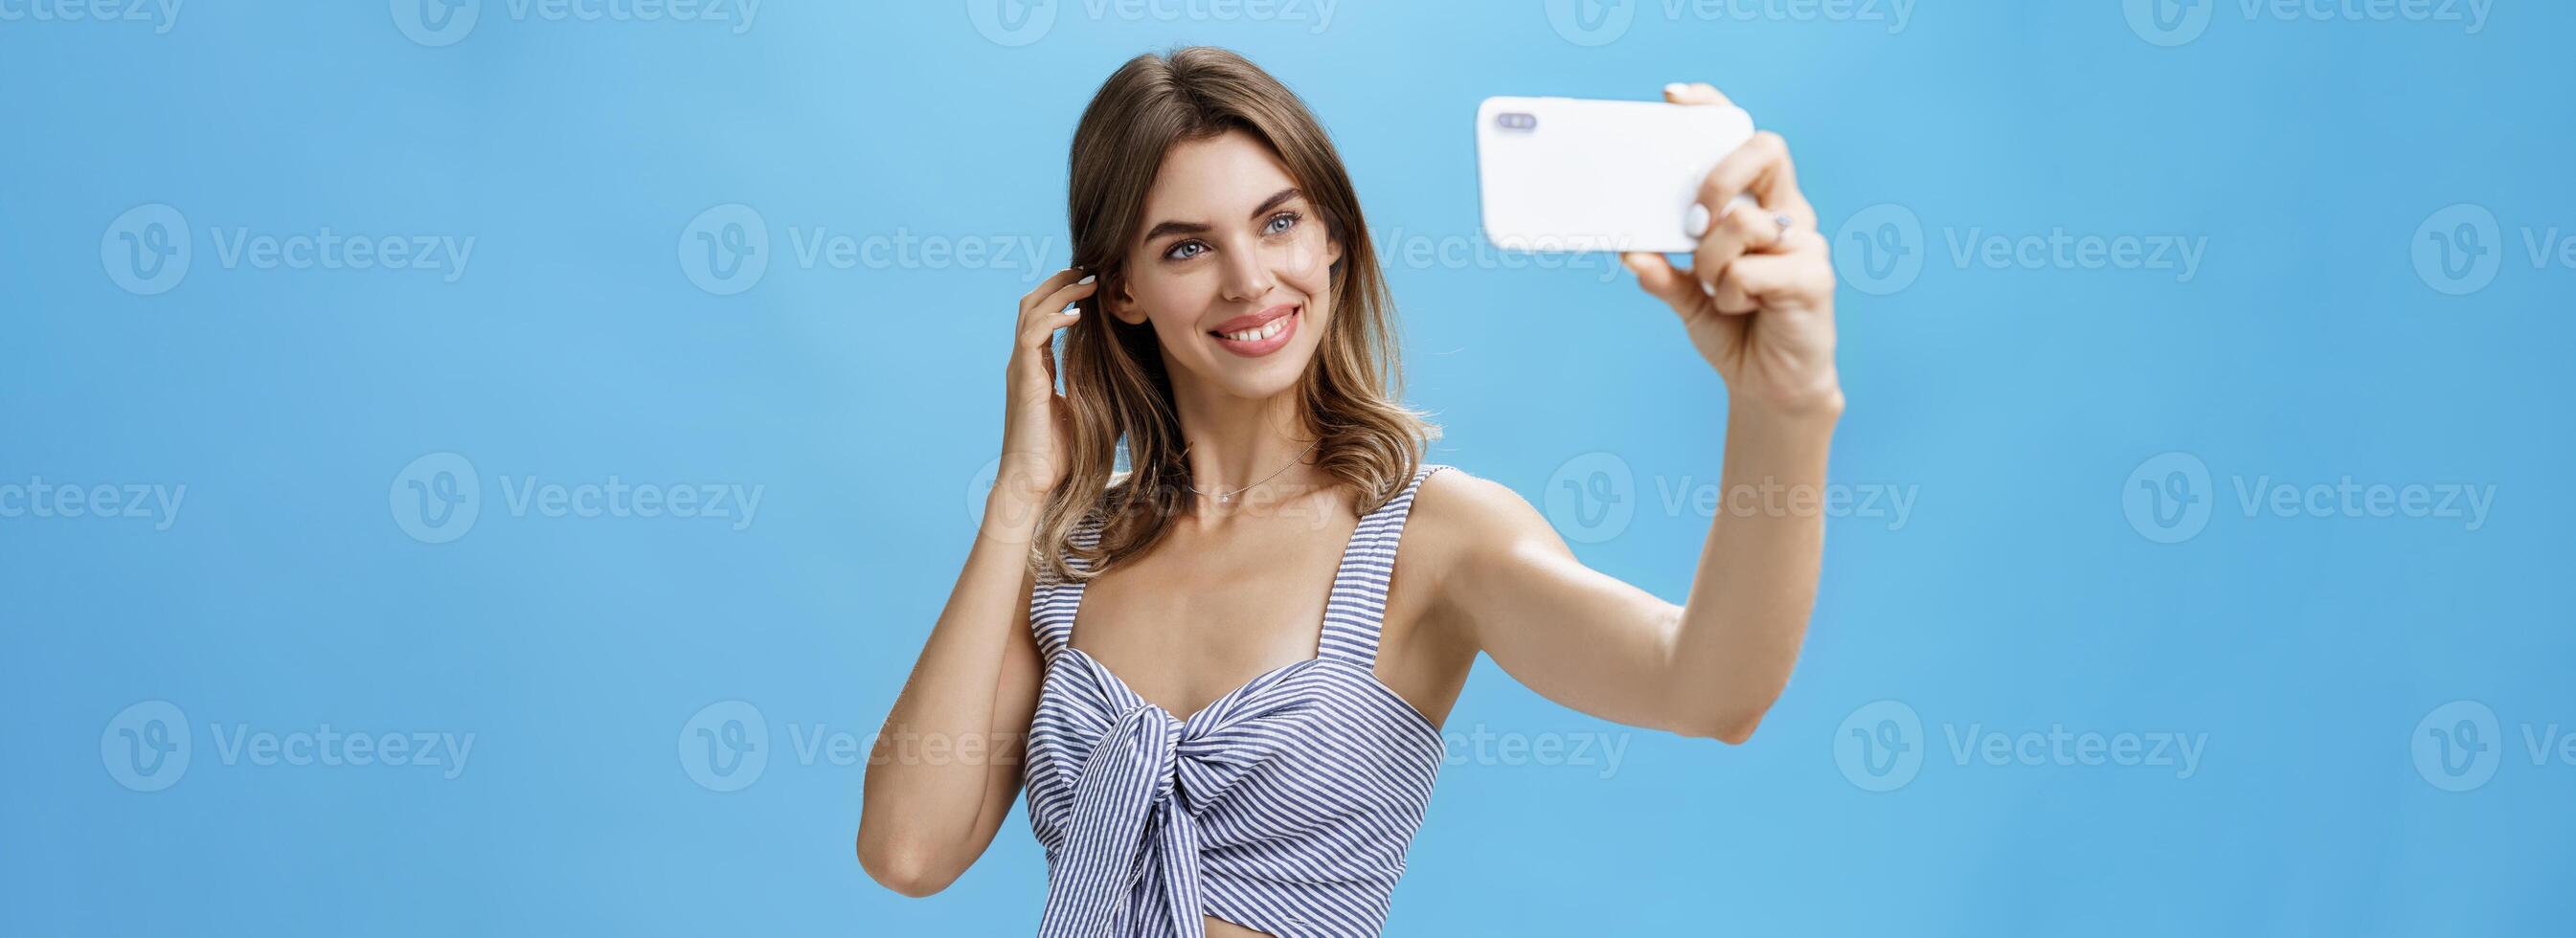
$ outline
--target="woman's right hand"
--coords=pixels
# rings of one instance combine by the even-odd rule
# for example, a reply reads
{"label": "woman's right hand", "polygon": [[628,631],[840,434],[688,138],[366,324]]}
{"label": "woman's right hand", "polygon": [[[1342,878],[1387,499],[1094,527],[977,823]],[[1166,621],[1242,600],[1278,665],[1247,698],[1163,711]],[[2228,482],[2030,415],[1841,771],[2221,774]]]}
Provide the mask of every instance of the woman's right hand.
{"label": "woman's right hand", "polygon": [[1067,306],[1094,293],[1097,278],[1077,269],[1062,270],[1021,298],[1014,348],[1007,367],[1007,400],[1003,451],[994,484],[997,494],[1016,495],[1032,524],[1041,505],[1070,472],[1071,413],[1063,396],[1056,391],[1057,364],[1052,341],[1057,331],[1074,324],[1080,312]]}

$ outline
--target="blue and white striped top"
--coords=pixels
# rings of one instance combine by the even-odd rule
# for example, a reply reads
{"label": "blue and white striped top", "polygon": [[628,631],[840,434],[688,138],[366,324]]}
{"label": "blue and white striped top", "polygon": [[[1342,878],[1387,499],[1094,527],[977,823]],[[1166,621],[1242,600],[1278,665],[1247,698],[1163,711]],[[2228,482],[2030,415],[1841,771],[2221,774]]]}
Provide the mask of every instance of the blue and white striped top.
{"label": "blue and white striped top", "polygon": [[[1184,719],[1144,700],[1097,660],[1070,644],[1083,582],[1043,583],[1036,588],[1030,617],[1047,669],[1027,741],[1026,786],[1031,824],[1049,862],[1049,887],[1040,938],[1204,936],[1205,915],[1285,938],[1379,935],[1446,750],[1438,728],[1373,673],[1390,577],[1403,524],[1421,481],[1444,465],[1425,463],[1397,496],[1365,515],[1344,550],[1321,627],[1318,656],[1264,673]],[[1098,544],[1097,516],[1078,525],[1071,537],[1085,548]]]}

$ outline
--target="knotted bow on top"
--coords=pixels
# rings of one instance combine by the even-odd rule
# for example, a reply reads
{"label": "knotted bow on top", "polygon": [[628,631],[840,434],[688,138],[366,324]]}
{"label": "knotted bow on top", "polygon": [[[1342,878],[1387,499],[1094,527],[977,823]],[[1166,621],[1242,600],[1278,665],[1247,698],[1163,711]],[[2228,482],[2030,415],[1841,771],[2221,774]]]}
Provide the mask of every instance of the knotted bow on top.
{"label": "knotted bow on top", "polygon": [[1123,693],[1127,705],[1095,745],[1076,783],[1068,834],[1051,869],[1048,897],[1039,936],[1153,936],[1157,938],[1204,938],[1206,911],[1200,879],[1201,832],[1198,817],[1268,751],[1264,748],[1225,740],[1224,725],[1308,707],[1293,697],[1260,700],[1260,691],[1285,673],[1270,675],[1218,701],[1185,723],[1160,707]]}

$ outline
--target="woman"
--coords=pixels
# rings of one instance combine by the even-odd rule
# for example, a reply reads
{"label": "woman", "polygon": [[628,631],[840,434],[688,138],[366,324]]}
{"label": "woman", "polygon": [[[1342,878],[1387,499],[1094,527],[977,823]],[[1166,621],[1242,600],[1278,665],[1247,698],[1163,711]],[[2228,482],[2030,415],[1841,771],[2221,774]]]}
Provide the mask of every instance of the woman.
{"label": "woman", "polygon": [[[1041,935],[1376,935],[1443,754],[1439,729],[1479,652],[1549,699],[1611,721],[1741,744],[1786,684],[1802,639],[1818,575],[1822,527],[1817,512],[1728,498],[1710,530],[1686,604],[1675,605],[1579,563],[1541,515],[1509,488],[1421,460],[1436,430],[1397,402],[1390,304],[1350,180],[1320,125],[1288,88],[1230,51],[1193,48],[1130,60],[1097,93],[1074,133],[1069,190],[1075,264],[1021,299],[1009,372],[1003,455],[977,543],[872,753],[856,849],[870,875],[907,896],[940,891],[987,847],[1024,783],[1051,873]],[[1624,257],[1644,289],[1665,301],[1730,390],[1723,477],[1729,493],[1820,490],[1842,400],[1834,367],[1831,263],[1780,138],[1766,134],[1718,161],[1698,195],[1713,219],[1685,271],[1650,253]],[[1721,104],[1709,85],[1669,85],[1667,101]],[[895,757],[898,739],[954,758]],[[1067,329],[1062,394],[1052,339]],[[1122,439],[1131,471],[1111,472]]]}

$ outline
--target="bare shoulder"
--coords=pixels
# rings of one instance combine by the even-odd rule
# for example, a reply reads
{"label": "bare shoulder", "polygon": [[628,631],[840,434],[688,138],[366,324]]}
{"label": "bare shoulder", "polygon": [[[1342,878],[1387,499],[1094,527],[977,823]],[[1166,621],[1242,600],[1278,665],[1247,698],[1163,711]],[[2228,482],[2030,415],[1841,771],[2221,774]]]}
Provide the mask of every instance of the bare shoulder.
{"label": "bare shoulder", "polygon": [[1501,483],[1475,475],[1453,465],[1426,477],[1417,491],[1407,519],[1403,549],[1411,560],[1418,540],[1422,562],[1439,573],[1439,583],[1456,582],[1456,575],[1480,562],[1508,556],[1514,551],[1555,545],[1562,550],[1562,542],[1542,513],[1517,491]]}

